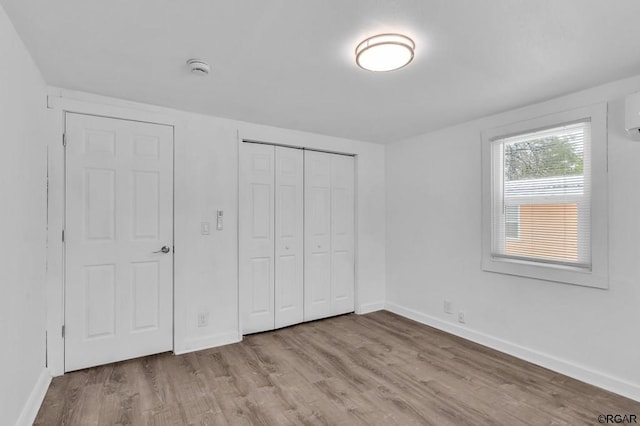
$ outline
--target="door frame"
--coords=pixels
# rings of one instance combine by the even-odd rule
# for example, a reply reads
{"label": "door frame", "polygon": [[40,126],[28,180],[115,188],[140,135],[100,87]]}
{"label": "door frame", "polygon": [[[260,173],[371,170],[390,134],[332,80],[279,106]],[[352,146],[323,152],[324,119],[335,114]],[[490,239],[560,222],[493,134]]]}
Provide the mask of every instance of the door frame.
{"label": "door frame", "polygon": [[[175,246],[175,148],[178,135],[183,133],[186,126],[182,119],[170,116],[153,107],[143,109],[140,104],[118,102],[118,106],[112,105],[109,98],[104,98],[104,104],[68,96],[59,89],[53,89],[48,92],[45,119],[51,135],[47,150],[47,275],[46,286],[47,332],[45,337],[46,355],[46,366],[53,376],[63,375],[65,371],[65,345],[62,333],[65,319],[65,246],[62,240],[62,232],[65,226],[66,212],[66,174],[65,151],[62,140],[66,129],[66,113],[72,113],[169,126],[173,128],[172,149],[173,153],[172,238]],[[172,351],[175,351],[176,333],[176,308],[179,290],[176,286],[175,273],[175,252],[173,252],[172,298]]]}
{"label": "door frame", "polygon": [[[240,164],[242,157],[243,144],[247,143],[251,143],[299,149],[303,150],[350,156],[354,158],[354,254],[354,312],[360,314],[359,301],[358,258],[358,154],[356,153],[318,148],[308,145],[296,143],[298,141],[282,142],[268,141],[259,137],[244,137],[238,131],[238,195],[237,218],[238,228],[237,232],[238,240],[237,248],[238,252],[238,277],[240,277],[240,268],[242,262],[240,248],[242,242],[240,238],[240,195],[241,187]],[[239,278],[237,292],[238,330],[238,334],[242,339],[243,335],[243,303],[241,296],[243,292],[242,282]]]}

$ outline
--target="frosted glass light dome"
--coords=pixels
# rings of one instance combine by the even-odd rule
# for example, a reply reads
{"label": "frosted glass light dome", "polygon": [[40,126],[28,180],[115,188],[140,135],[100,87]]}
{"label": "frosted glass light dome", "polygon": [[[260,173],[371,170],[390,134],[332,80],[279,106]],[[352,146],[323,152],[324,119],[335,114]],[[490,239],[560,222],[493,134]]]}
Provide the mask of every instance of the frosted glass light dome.
{"label": "frosted glass light dome", "polygon": [[364,69],[379,72],[390,71],[399,69],[409,64],[414,58],[415,43],[410,38],[400,34],[379,34],[366,39],[357,46],[355,52],[357,65]]}

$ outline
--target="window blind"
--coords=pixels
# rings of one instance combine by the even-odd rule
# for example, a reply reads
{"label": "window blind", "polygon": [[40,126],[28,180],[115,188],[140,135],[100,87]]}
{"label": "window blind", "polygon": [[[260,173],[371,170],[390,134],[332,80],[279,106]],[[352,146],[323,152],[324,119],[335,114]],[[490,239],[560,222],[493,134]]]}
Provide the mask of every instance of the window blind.
{"label": "window blind", "polygon": [[590,131],[590,120],[584,120],[541,130],[499,138],[492,141],[492,256],[497,257],[591,269],[591,232]]}

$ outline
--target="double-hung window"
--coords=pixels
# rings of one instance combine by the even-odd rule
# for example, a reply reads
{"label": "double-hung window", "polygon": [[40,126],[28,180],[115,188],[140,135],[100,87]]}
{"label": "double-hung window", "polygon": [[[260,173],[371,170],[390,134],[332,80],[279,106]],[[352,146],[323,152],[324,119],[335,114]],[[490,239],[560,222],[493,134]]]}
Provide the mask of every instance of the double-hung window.
{"label": "double-hung window", "polygon": [[[490,271],[598,287],[607,287],[606,242],[604,249],[595,245],[596,241],[601,242],[606,233],[606,107],[584,109],[561,113],[483,133],[483,269]],[[594,194],[593,179],[598,179],[598,193]]]}
{"label": "double-hung window", "polygon": [[574,123],[567,123],[547,129],[494,139],[491,143],[494,160],[493,166],[492,211],[493,222],[492,255],[497,257],[571,266],[591,269],[590,236],[590,172],[589,157],[584,155],[590,145],[590,119]]}

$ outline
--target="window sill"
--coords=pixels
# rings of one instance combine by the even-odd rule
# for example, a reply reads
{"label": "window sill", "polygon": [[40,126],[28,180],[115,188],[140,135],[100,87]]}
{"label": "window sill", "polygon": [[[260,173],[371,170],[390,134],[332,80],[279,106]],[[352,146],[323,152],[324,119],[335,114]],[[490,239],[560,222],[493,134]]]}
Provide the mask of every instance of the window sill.
{"label": "window sill", "polygon": [[536,279],[567,284],[603,289],[608,289],[608,278],[605,274],[601,274],[596,271],[590,270],[583,268],[561,265],[553,265],[515,259],[497,258],[488,255],[483,258],[482,267],[483,271]]}

